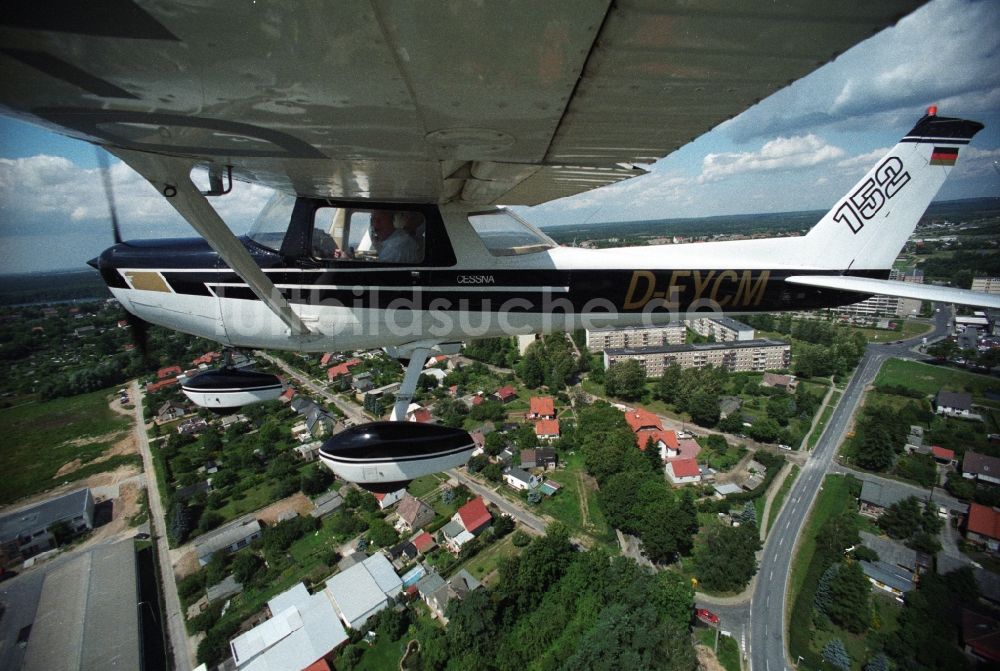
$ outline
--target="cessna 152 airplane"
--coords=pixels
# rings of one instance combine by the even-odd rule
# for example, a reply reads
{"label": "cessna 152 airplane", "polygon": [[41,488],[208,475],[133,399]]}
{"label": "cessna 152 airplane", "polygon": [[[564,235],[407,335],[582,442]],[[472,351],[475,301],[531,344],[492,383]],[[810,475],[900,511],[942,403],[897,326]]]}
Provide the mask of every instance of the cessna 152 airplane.
{"label": "cessna 152 airplane", "polygon": [[[401,420],[429,353],[455,351],[463,338],[572,329],[587,325],[658,323],[699,311],[734,313],[818,308],[847,304],[876,293],[1000,308],[997,298],[961,290],[888,281],[890,265],[981,123],[937,115],[933,107],[804,237],[598,250],[563,248],[501,205],[532,205],[642,175],[643,168],[918,7],[921,1],[741,3],[737,12],[713,3],[619,1],[471,3],[187,3],[117,0],[101,6],[15,2],[0,19],[0,51],[5,73],[0,99],[3,112],[104,147],[142,175],[193,226],[200,239],[119,242],[93,262],[125,309],[145,320],[235,347],[323,351],[382,346],[409,363],[392,417]],[[394,427],[375,423],[333,438],[320,455],[339,474],[370,485],[404,480],[464,462],[472,452],[471,440],[432,429],[408,440]],[[278,191],[245,237],[234,236],[209,201],[227,194],[234,178],[267,185]],[[205,405],[262,399],[275,393],[274,381],[216,376],[185,391]],[[209,189],[200,189],[191,178],[194,168],[207,169]]]}

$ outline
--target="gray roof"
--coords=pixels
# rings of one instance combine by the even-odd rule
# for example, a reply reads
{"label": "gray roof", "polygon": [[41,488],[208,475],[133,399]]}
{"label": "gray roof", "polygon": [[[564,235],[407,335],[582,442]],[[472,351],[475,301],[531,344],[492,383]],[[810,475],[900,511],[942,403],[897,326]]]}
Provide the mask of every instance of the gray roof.
{"label": "gray roof", "polygon": [[530,474],[524,470],[519,468],[510,468],[506,474],[519,481],[525,484],[530,484]]}
{"label": "gray roof", "polygon": [[944,391],[938,391],[935,401],[937,406],[947,407],[962,410],[970,410],[972,406],[972,399],[971,394],[960,392],[960,393]]}
{"label": "gray roof", "polygon": [[861,544],[875,552],[879,555],[879,560],[887,564],[903,567],[912,572],[916,570],[918,559],[918,553],[902,544],[893,540],[864,531],[860,531]]}
{"label": "gray roof", "polygon": [[338,563],[338,568],[340,571],[344,571],[356,564],[363,562],[368,557],[363,552],[355,551],[350,554],[342,558]]}
{"label": "gray roof", "polygon": [[206,596],[209,602],[213,602],[222,599],[230,597],[243,591],[243,587],[242,583],[238,582],[233,575],[229,575],[225,579],[218,583],[207,588],[206,592]]}
{"label": "gray roof", "polygon": [[606,353],[610,355],[635,354],[670,353],[690,351],[703,351],[748,348],[771,346],[788,346],[787,342],[783,341],[766,339],[751,339],[753,340],[736,341],[720,343],[700,343],[632,348],[607,349]]}
{"label": "gray roof", "polygon": [[129,540],[109,545],[101,545],[62,564],[46,575],[25,654],[24,671],[62,669],[101,670],[110,668],[141,669],[141,651],[138,612],[137,574],[134,541]]}
{"label": "gray roof", "polygon": [[260,522],[251,516],[245,516],[226,526],[202,536],[195,541],[195,547],[199,558],[208,556],[219,550],[226,548],[253,535],[261,532]]}
{"label": "gray roof", "polygon": [[732,330],[741,331],[753,330],[753,327],[728,317],[715,317],[708,319],[724,327]]}
{"label": "gray roof", "polygon": [[914,584],[911,578],[903,573],[902,570],[883,562],[876,562],[860,561],[862,569],[866,576],[904,593],[914,589]]}
{"label": "gray roof", "polygon": [[863,502],[869,503],[884,508],[912,496],[911,491],[893,483],[887,482],[882,483],[865,480],[863,483],[860,499]]}
{"label": "gray roof", "polygon": [[984,475],[996,478],[1000,478],[1000,459],[971,451],[967,451],[964,456],[962,463],[962,471],[966,473],[971,473],[979,475]]}
{"label": "gray roof", "polygon": [[0,517],[0,543],[5,543],[15,539],[23,532],[46,529],[52,524],[58,521],[72,518],[83,513],[92,499],[89,488],[83,488],[12,512]]}
{"label": "gray roof", "polygon": [[416,587],[421,596],[425,597],[429,595],[442,587],[446,584],[443,578],[437,572],[433,572],[427,574],[416,583]]}
{"label": "gray roof", "polygon": [[465,529],[458,521],[452,520],[443,526],[441,530],[447,538],[453,538],[466,531]]}
{"label": "gray roof", "polygon": [[468,592],[474,591],[480,587],[481,583],[475,578],[464,568],[456,573],[448,582],[449,586],[458,594],[463,595]]}

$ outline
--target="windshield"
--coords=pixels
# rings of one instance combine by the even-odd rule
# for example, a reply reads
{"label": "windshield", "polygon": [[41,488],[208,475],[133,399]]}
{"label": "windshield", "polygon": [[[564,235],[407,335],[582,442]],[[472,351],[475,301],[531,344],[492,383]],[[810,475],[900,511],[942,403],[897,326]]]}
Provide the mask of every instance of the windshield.
{"label": "windshield", "polygon": [[259,244],[274,250],[279,250],[288,228],[295,202],[295,195],[276,192],[270,199],[258,215],[247,234],[249,238]]}
{"label": "windshield", "polygon": [[520,255],[539,252],[554,248],[557,244],[532,225],[505,208],[469,214],[469,222],[491,254],[495,256],[505,256]]}

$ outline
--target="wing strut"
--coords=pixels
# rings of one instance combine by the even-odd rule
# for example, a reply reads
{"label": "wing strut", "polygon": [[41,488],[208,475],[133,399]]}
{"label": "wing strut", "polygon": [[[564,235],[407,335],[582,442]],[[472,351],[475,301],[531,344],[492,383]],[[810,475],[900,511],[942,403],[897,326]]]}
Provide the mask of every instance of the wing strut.
{"label": "wing strut", "polygon": [[246,249],[221,218],[204,195],[191,180],[190,174],[195,162],[185,158],[141,152],[108,146],[108,151],[119,158],[150,182],[167,201],[248,285],[256,296],[262,300],[288,327],[293,336],[302,337],[310,335],[309,329],[254,260]]}

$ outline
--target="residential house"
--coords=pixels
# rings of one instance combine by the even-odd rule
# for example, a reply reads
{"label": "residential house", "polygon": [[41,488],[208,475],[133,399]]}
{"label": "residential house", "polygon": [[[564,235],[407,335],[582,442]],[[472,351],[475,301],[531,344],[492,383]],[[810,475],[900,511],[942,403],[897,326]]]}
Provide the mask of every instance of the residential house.
{"label": "residential house", "polygon": [[233,575],[229,575],[219,583],[209,586],[206,590],[206,601],[210,603],[220,600],[227,599],[243,591],[243,587],[242,583],[238,582]]}
{"label": "residential house", "polygon": [[935,412],[938,414],[943,414],[955,417],[967,417],[971,415],[972,405],[972,399],[971,394],[962,392],[950,392],[941,390],[935,397]]}
{"label": "residential house", "polygon": [[439,384],[444,381],[448,374],[446,371],[438,368],[430,368],[425,370],[420,374],[425,375],[431,378],[435,379]]}
{"label": "residential house", "polygon": [[408,540],[403,540],[387,550],[390,560],[395,568],[400,569],[417,557],[418,551],[413,543]]}
{"label": "residential house", "polygon": [[778,388],[792,393],[796,390],[798,382],[794,376],[778,374],[769,372],[765,372],[761,382],[761,386]]}
{"label": "residential house", "polygon": [[470,433],[470,437],[471,437],[475,446],[472,456],[476,456],[483,453],[485,448],[486,436],[482,429]]}
{"label": "residential house", "polygon": [[207,429],[208,425],[207,421],[199,417],[193,417],[177,425],[177,432],[181,435],[195,435]]}
{"label": "residential house", "polygon": [[674,485],[680,485],[692,483],[697,483],[701,481],[701,470],[695,459],[688,459],[680,458],[668,462],[666,466],[666,474],[669,481]]}
{"label": "residential house", "polygon": [[402,592],[402,581],[385,555],[379,552],[351,566],[327,580],[325,590],[344,624],[352,629],[360,630],[371,617],[389,605],[389,600]]}
{"label": "residential house", "polygon": [[335,353],[327,352],[322,355],[320,362],[320,366],[328,366],[335,357]]}
{"label": "residential house", "polygon": [[356,375],[351,382],[351,389],[353,390],[358,394],[362,394],[371,390],[374,388],[374,383],[370,371]]}
{"label": "residential house", "polygon": [[421,555],[426,555],[438,546],[432,535],[426,532],[420,532],[412,538],[410,541]]}
{"label": "residential house", "polygon": [[472,534],[477,535],[490,525],[492,517],[483,499],[477,496],[469,501],[458,509],[453,519],[458,519],[465,530]]}
{"label": "residential house", "polygon": [[496,399],[505,404],[509,403],[517,398],[516,390],[513,386],[505,385],[497,390],[494,394]]}
{"label": "residential house", "polygon": [[911,425],[909,433],[904,446],[904,451],[909,454],[915,453],[922,454],[930,453],[930,448],[923,445],[924,429],[921,425]]}
{"label": "residential house", "polygon": [[962,477],[968,479],[972,479],[978,482],[984,482],[992,484],[1000,484],[1000,458],[977,453],[972,451],[966,451],[962,463]]}
{"label": "residential house", "polygon": [[183,373],[183,372],[179,365],[174,365],[161,368],[157,371],[157,380],[164,380],[170,378],[175,378]]}
{"label": "residential house", "polygon": [[351,378],[351,369],[362,362],[358,359],[352,359],[345,362],[332,366],[327,369],[327,376],[328,382],[332,382],[343,377]]}
{"label": "residential house", "polygon": [[541,478],[527,472],[520,468],[513,467],[506,470],[503,474],[503,480],[512,488],[519,491],[527,491],[538,487],[541,483]]}
{"label": "residential house", "polygon": [[992,665],[1000,664],[1000,622],[988,615],[963,608],[960,635],[964,651],[983,664],[980,668],[987,668]]}
{"label": "residential house", "polygon": [[955,462],[955,454],[953,450],[940,447],[941,446],[932,446],[930,453],[936,462],[943,465],[950,465]]}
{"label": "residential house", "polygon": [[271,617],[260,624],[232,639],[229,646],[237,671],[268,671],[274,669],[330,669],[336,649],[348,641],[348,635],[338,619],[336,609],[326,589],[311,595],[302,582],[268,601],[268,607]]}
{"label": "residential house", "polygon": [[555,450],[551,448],[539,448],[531,449],[521,450],[520,455],[521,466],[525,469],[534,468],[543,468],[548,469],[557,467],[558,461],[558,456]]}
{"label": "residential house", "polygon": [[663,430],[662,422],[658,416],[642,408],[636,408],[636,409],[625,412],[625,418],[627,423],[634,433],[645,430]]}
{"label": "residential house", "polygon": [[294,388],[290,387],[283,391],[278,400],[283,403],[291,403],[295,396],[296,392]]}
{"label": "residential house", "polygon": [[186,501],[200,494],[207,494],[212,490],[211,481],[209,478],[178,489],[174,495],[181,500]]}
{"label": "residential house", "polygon": [[882,590],[891,594],[901,601],[904,594],[913,590],[915,586],[912,575],[900,568],[882,561],[872,562],[864,560],[859,562],[864,573],[871,583],[873,588]]}
{"label": "residential house", "polygon": [[475,537],[472,533],[465,529],[456,515],[440,529],[440,534],[446,548],[450,552],[454,554],[458,554],[463,546]]}
{"label": "residential house", "polygon": [[378,503],[380,510],[385,510],[403,499],[407,492],[404,488],[390,492],[374,492],[373,495]]}
{"label": "residential house", "polygon": [[434,419],[430,410],[421,406],[418,406],[411,411],[407,413],[407,420],[411,422],[422,423],[433,423]]}
{"label": "residential house", "polygon": [[212,365],[217,360],[222,357],[218,351],[210,351],[198,357],[192,361],[192,365],[200,368]]}
{"label": "residential house", "polygon": [[1000,513],[997,509],[971,502],[965,524],[966,538],[971,542],[984,545],[992,552],[997,552],[1000,547]]}
{"label": "residential house", "polygon": [[322,446],[322,441],[313,441],[293,448],[294,451],[300,459],[307,462],[316,461],[318,458],[319,451]]}
{"label": "residential house", "polygon": [[343,498],[337,491],[328,492],[319,496],[313,500],[314,509],[310,512],[310,516],[317,518],[321,518],[333,513],[340,508],[343,503]]}
{"label": "residential house", "polygon": [[148,383],[145,387],[146,394],[154,394],[167,387],[177,384],[178,380],[174,377],[170,377],[153,383]]}
{"label": "residential house", "polygon": [[911,496],[911,492],[900,485],[889,482],[873,482],[867,480],[863,482],[861,494],[859,498],[860,507],[859,512],[863,515],[874,518],[878,518],[886,508]]}
{"label": "residential house", "polygon": [[10,560],[21,560],[56,547],[57,541],[51,530],[54,524],[64,524],[69,534],[75,535],[93,528],[94,501],[89,488],[83,488],[12,511],[0,517],[0,564]]}
{"label": "residential house", "polygon": [[904,571],[913,581],[917,580],[919,575],[928,571],[932,564],[931,557],[925,553],[918,552],[892,539],[865,531],[859,531],[860,539],[863,546],[873,551],[878,555],[879,561],[892,567],[897,571]]}
{"label": "residential house", "polygon": [[535,432],[538,439],[543,441],[550,442],[560,437],[560,427],[559,420],[553,419],[542,419],[535,422]]}
{"label": "residential house", "polygon": [[433,615],[446,625],[448,621],[445,615],[449,603],[455,599],[462,599],[467,594],[479,588],[482,584],[477,580],[465,569],[462,569],[446,582],[436,572],[429,573],[416,583],[417,590],[423,600],[427,604]]}
{"label": "residential house", "polygon": [[548,396],[542,397],[533,397],[530,398],[530,409],[527,418],[536,420],[541,419],[545,419],[554,420],[556,416],[553,398]]}
{"label": "residential house", "polygon": [[195,549],[200,567],[208,564],[216,552],[231,553],[243,548],[262,535],[262,531],[259,521],[252,516],[248,515],[240,518],[231,523],[203,535],[195,540]]}
{"label": "residential house", "polygon": [[80,338],[96,334],[96,328],[92,325],[87,325],[89,326],[78,327],[74,329],[74,335],[79,338]]}
{"label": "residential house", "polygon": [[169,400],[162,404],[157,411],[157,422],[163,423],[175,420],[180,418],[187,414],[187,409],[185,405],[179,401]]}
{"label": "residential house", "polygon": [[421,500],[406,492],[399,503],[397,510],[398,519],[396,526],[398,530],[405,532],[416,531],[431,523],[435,516],[434,510]]}

